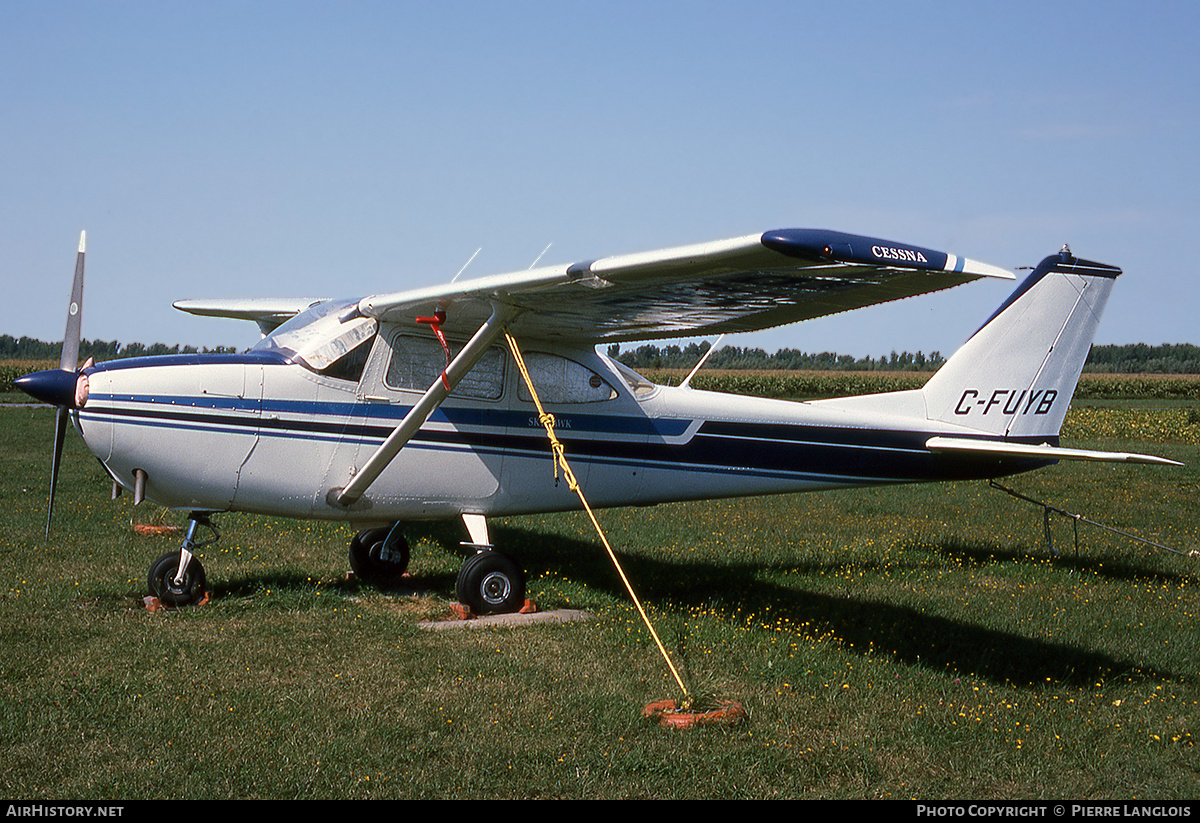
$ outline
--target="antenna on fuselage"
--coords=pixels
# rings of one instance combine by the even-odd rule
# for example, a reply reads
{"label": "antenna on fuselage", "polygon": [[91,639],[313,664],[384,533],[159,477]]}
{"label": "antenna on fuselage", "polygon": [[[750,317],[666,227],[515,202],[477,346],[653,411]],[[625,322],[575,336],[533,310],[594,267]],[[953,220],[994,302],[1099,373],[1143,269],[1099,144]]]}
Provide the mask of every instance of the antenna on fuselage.
{"label": "antenna on fuselage", "polygon": [[689,384],[692,378],[702,367],[711,355],[720,345],[725,335],[720,335],[711,347],[707,350],[693,369],[681,383],[679,388],[691,388]]}

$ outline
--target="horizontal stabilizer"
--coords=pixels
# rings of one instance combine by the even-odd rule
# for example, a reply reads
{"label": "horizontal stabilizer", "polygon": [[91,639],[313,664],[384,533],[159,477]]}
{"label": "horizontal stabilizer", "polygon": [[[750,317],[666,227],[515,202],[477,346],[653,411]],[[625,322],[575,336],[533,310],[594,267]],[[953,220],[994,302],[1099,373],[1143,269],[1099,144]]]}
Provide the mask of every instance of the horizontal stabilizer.
{"label": "horizontal stabilizer", "polygon": [[178,309],[193,315],[255,321],[264,336],[280,325],[306,309],[325,300],[308,298],[232,298],[228,299],[188,299],[176,301],[173,306]]}
{"label": "horizontal stabilizer", "polygon": [[1169,459],[1143,454],[1074,449],[1057,447],[1046,444],[1037,445],[978,439],[945,437],[938,436],[926,441],[926,447],[931,451],[938,453],[972,454],[982,456],[1025,458],[1039,458],[1053,460],[1072,460],[1132,463],[1179,466],[1184,464]]}

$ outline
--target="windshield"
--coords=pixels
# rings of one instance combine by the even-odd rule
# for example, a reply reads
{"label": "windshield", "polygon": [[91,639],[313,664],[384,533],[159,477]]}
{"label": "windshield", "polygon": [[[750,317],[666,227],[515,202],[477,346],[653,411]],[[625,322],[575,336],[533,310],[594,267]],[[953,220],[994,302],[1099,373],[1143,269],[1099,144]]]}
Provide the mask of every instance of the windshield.
{"label": "windshield", "polygon": [[316,371],[323,371],[340,358],[374,336],[377,330],[376,319],[359,316],[355,310],[358,300],[346,299],[320,303],[297,315],[277,328],[255,346],[252,350],[277,352]]}

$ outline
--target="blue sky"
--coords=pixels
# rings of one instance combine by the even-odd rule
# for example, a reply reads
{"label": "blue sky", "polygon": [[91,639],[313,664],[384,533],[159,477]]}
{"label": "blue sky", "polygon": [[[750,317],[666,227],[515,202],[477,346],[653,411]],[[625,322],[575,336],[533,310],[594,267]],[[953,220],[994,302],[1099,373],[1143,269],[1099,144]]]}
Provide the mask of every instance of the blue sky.
{"label": "blue sky", "polygon": [[[89,257],[83,336],[103,340],[247,346],[258,337],[252,324],[193,318],[170,308],[179,297],[356,296],[448,281],[479,248],[469,275],[526,269],[549,243],[543,263],[570,262],[789,227],[831,228],[920,244],[1010,268],[1032,265],[1067,242],[1079,256],[1123,267],[1097,342],[1200,343],[1194,249],[1199,238],[1200,4],[1181,2],[764,3],[644,2],[41,2],[0,2],[0,273],[0,333],[60,339],[78,231],[87,229]],[[1011,284],[975,283],[950,292],[727,341],[744,345],[877,356],[895,350],[952,352],[1007,294]]]}

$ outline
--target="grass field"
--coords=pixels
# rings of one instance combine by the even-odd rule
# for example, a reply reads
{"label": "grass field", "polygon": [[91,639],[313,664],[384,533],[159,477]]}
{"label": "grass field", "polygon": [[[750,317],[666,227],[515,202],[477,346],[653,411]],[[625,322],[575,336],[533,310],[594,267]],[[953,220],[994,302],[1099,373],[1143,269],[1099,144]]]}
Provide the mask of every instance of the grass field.
{"label": "grass field", "polygon": [[576,624],[429,632],[417,624],[447,616],[460,559],[458,526],[416,525],[410,591],[379,592],[345,580],[348,528],[240,515],[218,517],[223,541],[202,553],[214,599],[207,606],[174,613],[144,609],[145,570],[178,539],[136,536],[130,526],[164,514],[109,497],[109,483],[73,433],[68,439],[52,538],[43,539],[52,412],[38,408],[0,408],[0,632],[0,794],[12,798],[643,798],[1192,799],[1200,795],[1199,557],[1185,555],[1199,547],[1200,425],[1193,407],[1173,403],[1104,402],[1072,410],[1063,433],[1067,445],[1150,451],[1187,462],[1183,469],[1066,464],[1006,482],[1023,493],[1174,548],[1167,552],[1082,524],[1076,551],[1071,520],[1055,517],[1048,548],[1041,509],[974,482],[602,511],[601,521],[663,638],[697,690],[736,699],[750,712],[742,724],[671,731],[641,720],[642,706],[678,692],[589,526],[577,515],[514,518],[496,523],[496,541],[524,564],[539,608],[585,608],[593,619]]}

